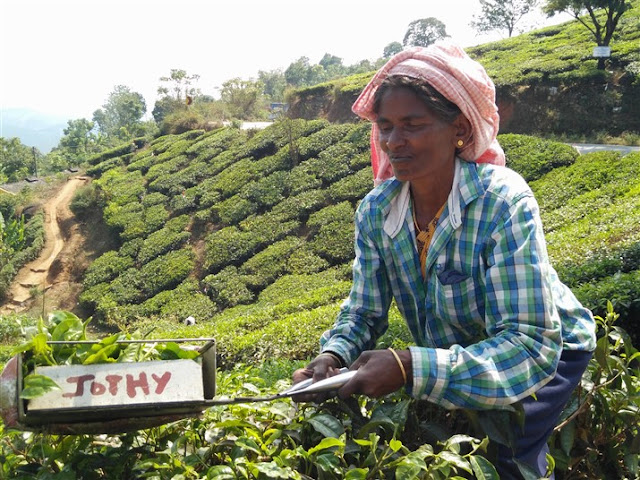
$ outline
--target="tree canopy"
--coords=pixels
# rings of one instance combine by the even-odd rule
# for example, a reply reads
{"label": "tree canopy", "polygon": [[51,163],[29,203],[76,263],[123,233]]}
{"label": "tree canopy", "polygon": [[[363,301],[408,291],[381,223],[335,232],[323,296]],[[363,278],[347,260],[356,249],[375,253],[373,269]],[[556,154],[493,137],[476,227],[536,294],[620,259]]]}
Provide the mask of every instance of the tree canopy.
{"label": "tree canopy", "polygon": [[97,125],[100,132],[107,136],[120,139],[125,140],[137,135],[141,128],[141,120],[146,111],[146,103],[144,98],[140,93],[132,92],[128,87],[121,85],[117,85],[109,95],[108,99],[101,109],[96,110],[93,115],[93,120]]}
{"label": "tree canopy", "polygon": [[[607,46],[609,45],[620,19],[624,13],[632,7],[631,3],[626,0],[547,0],[542,10],[550,17],[557,13],[569,13],[591,32],[595,39],[598,46]],[[586,13],[588,14],[587,18],[582,17]]]}
{"label": "tree canopy", "polygon": [[481,8],[481,14],[475,17],[471,24],[472,27],[479,32],[484,33],[500,30],[505,30],[510,38],[515,31],[516,26],[522,18],[538,6],[538,0],[480,0]]}
{"label": "tree canopy", "polygon": [[428,17],[428,18],[416,20],[410,23],[402,44],[405,46],[423,46],[425,47],[435,42],[448,36],[445,24],[439,20],[433,17]]}

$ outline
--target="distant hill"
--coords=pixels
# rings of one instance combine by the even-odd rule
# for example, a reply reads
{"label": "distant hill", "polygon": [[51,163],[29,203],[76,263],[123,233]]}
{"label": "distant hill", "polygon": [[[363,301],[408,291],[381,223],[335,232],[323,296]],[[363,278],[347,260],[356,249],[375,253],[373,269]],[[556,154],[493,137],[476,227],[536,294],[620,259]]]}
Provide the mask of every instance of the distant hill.
{"label": "distant hill", "polygon": [[43,153],[48,153],[53,147],[57,145],[60,139],[63,135],[63,130],[67,125],[67,120],[65,117],[48,114],[29,109],[19,108],[9,108],[1,110],[2,122],[2,126],[0,136],[7,138],[11,138],[15,137],[19,138],[22,144],[35,147]]}

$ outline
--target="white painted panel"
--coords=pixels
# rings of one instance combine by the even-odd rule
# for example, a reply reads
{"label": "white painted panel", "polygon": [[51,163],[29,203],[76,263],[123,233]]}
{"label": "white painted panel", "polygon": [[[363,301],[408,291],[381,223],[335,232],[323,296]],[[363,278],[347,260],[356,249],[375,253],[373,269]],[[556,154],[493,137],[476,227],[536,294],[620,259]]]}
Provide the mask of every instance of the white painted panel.
{"label": "white painted panel", "polygon": [[174,360],[149,362],[37,367],[35,373],[51,377],[61,388],[29,401],[28,410],[35,410],[69,408],[78,408],[140,404],[160,404],[168,402],[195,401],[203,401],[202,369],[200,365],[192,360]]}

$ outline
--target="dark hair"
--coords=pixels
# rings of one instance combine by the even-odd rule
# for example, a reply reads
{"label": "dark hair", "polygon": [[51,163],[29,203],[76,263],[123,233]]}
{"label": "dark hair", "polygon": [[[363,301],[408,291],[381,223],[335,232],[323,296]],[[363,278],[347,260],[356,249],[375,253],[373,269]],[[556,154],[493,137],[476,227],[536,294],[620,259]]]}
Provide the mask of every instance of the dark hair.
{"label": "dark hair", "polygon": [[461,112],[460,108],[454,103],[445,98],[444,96],[428,83],[423,80],[403,75],[393,75],[384,79],[374,94],[373,112],[378,113],[382,96],[389,90],[395,88],[406,88],[412,91],[425,103],[426,107],[442,120],[448,123],[452,123],[458,116]]}

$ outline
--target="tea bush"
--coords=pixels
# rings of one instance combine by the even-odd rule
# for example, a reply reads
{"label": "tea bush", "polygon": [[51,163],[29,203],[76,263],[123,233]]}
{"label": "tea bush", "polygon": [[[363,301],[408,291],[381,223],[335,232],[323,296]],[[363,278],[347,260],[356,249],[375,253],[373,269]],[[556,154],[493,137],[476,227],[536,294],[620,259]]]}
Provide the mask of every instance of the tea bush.
{"label": "tea bush", "polygon": [[242,264],[239,270],[240,273],[248,276],[249,280],[248,285],[252,288],[262,289],[273,282],[279,277],[287,271],[287,264],[290,256],[304,245],[304,241],[296,236],[286,238],[270,245]]}
{"label": "tea bush", "polygon": [[251,256],[257,249],[260,242],[259,238],[251,232],[241,231],[237,226],[229,226],[214,232],[206,238],[206,254],[204,266],[208,272],[216,272],[228,265],[239,265]]}
{"label": "tea bush", "polygon": [[213,205],[209,210],[210,219],[215,222],[225,225],[229,225],[236,224],[258,211],[258,204],[248,199],[243,198],[238,194],[223,201],[221,201]]}
{"label": "tea bush", "polygon": [[218,273],[206,276],[203,281],[207,289],[207,292],[212,301],[222,309],[233,307],[239,304],[245,304],[249,303],[254,299],[254,295],[247,285],[247,277],[238,271],[237,267],[233,266],[228,266]]}
{"label": "tea bush", "polygon": [[140,271],[142,279],[142,290],[146,295],[147,298],[157,294],[164,290],[169,290],[174,288],[189,276],[195,265],[195,254],[189,247],[184,249],[172,251],[156,258],[143,265]]}
{"label": "tea bush", "polygon": [[298,152],[301,160],[305,160],[316,156],[321,152],[344,138],[348,132],[353,129],[353,124],[333,124],[307,137],[302,138],[298,140]]}
{"label": "tea bush", "polygon": [[530,136],[513,134],[503,134],[498,137],[507,158],[507,166],[519,173],[528,181],[536,180],[555,168],[573,164],[578,156],[578,152],[572,146],[556,142],[552,142]]}
{"label": "tea bush", "polygon": [[87,162],[91,165],[96,165],[106,160],[125,155],[132,152],[136,149],[136,145],[132,142],[133,143],[126,143],[105,151],[99,153],[91,156],[87,158]]}
{"label": "tea bush", "polygon": [[89,288],[101,283],[109,282],[134,265],[134,261],[132,257],[128,256],[116,251],[108,251],[93,261],[86,270],[83,281],[83,285],[85,289]]}
{"label": "tea bush", "polygon": [[326,189],[326,194],[333,202],[352,201],[357,201],[363,198],[373,187],[373,171],[370,165],[359,170],[355,173],[335,182]]}
{"label": "tea bush", "polygon": [[142,264],[147,263],[154,258],[162,255],[170,251],[179,249],[191,238],[191,233],[183,231],[179,232],[172,232],[166,227],[151,234],[145,238],[138,254],[137,259]]}
{"label": "tea bush", "polygon": [[272,208],[271,213],[278,218],[285,220],[297,219],[303,222],[309,214],[325,206],[327,199],[326,191],[319,189],[312,189],[296,194],[285,199],[277,205]]}
{"label": "tea bush", "polygon": [[241,191],[240,196],[247,201],[263,209],[273,206],[285,199],[288,193],[289,172],[283,171],[277,171],[261,179],[249,184]]}

